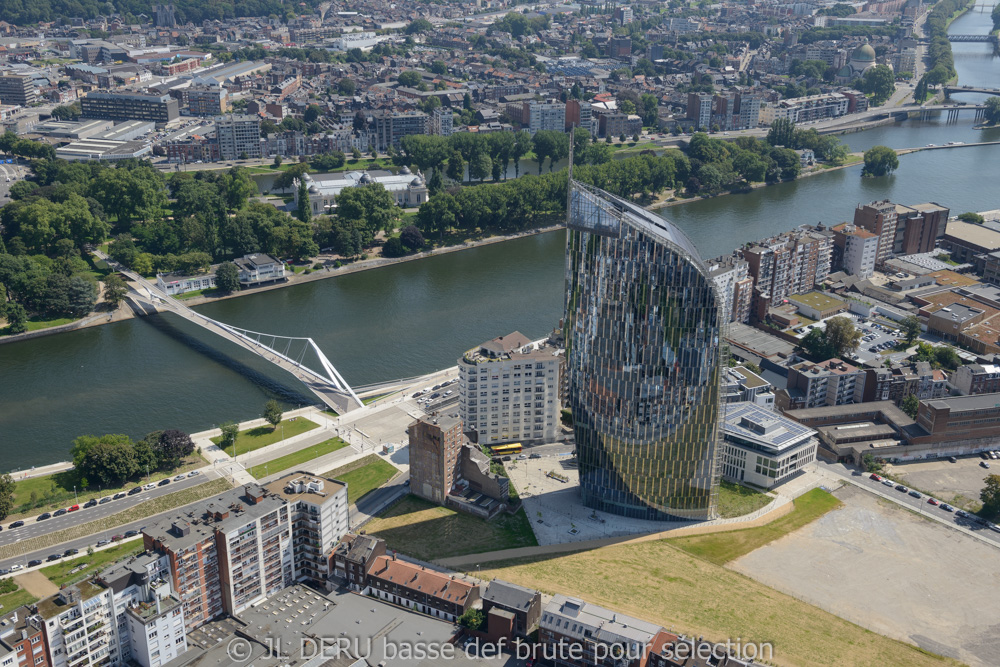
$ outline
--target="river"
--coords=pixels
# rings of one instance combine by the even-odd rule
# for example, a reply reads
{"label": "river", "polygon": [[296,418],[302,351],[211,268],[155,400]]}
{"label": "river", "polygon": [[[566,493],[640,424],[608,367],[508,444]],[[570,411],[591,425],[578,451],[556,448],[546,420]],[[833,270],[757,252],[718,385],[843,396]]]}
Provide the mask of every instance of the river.
{"label": "river", "polygon": [[[0,470],[13,470],[67,459],[72,440],[77,434],[123,432],[136,437],[155,429],[202,430],[228,419],[240,420],[259,416],[269,397],[291,407],[314,400],[290,377],[261,360],[171,315],[132,320],[0,347]],[[314,338],[349,383],[359,385],[420,374],[454,364],[461,352],[491,337],[518,330],[530,337],[542,336],[557,323],[562,311],[564,233],[559,231],[198,307],[207,315],[247,329]],[[849,221],[857,204],[887,198],[901,203],[938,202],[958,212],[1000,208],[995,184],[1000,181],[1000,164],[996,147],[969,147],[904,155],[896,175],[879,179],[860,179],[860,166],[756,190],[748,194],[708,199],[666,209],[661,213],[685,230],[706,258],[728,253],[738,245],[807,223]],[[1000,130],[973,131],[971,113],[952,125],[941,119],[900,123],[842,137],[856,151],[878,144],[903,147],[1000,139]],[[954,44],[960,83],[1000,86],[1000,67],[988,44]],[[989,32],[989,10],[965,14],[950,27],[954,33]]]}

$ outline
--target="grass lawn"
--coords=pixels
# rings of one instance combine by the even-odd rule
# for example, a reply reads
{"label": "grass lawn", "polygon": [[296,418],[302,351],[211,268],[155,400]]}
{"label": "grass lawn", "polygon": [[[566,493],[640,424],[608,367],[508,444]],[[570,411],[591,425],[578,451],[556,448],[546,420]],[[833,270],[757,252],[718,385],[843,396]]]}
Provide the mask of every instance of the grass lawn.
{"label": "grass lawn", "polygon": [[[884,637],[676,547],[679,540],[661,540],[602,548],[568,555],[493,563],[471,574],[487,581],[495,577],[550,594],[563,593],[685,633],[715,641],[739,637],[745,642],[767,642],[773,646],[773,663],[781,665],[869,665],[873,667],[887,665],[940,665],[957,663],[926,652],[905,643]],[[794,526],[799,527],[840,502],[820,490],[794,510]],[[736,532],[716,534],[724,541],[735,537]],[[770,537],[778,537],[788,530],[775,530]],[[467,535],[455,536],[455,543],[467,539]],[[374,523],[369,525],[369,532],[378,532]],[[409,544],[400,551],[413,553]],[[744,534],[764,529],[747,529]],[[767,543],[764,538],[753,547]],[[419,543],[424,533],[414,537]]]}
{"label": "grass lawn", "polygon": [[762,527],[670,539],[671,544],[693,555],[719,565],[723,565],[807,524],[841,505],[839,500],[827,492],[816,488],[794,500],[794,508],[792,512]]}
{"label": "grass lawn", "polygon": [[209,288],[205,289],[186,292],[175,296],[179,300],[189,299],[197,297],[212,297],[221,295],[223,291],[217,288]]}
{"label": "grass lawn", "polygon": [[374,453],[363,458],[322,474],[321,477],[330,477],[348,484],[348,500],[351,505],[368,493],[380,487],[394,477],[398,473],[397,469]]}
{"label": "grass lawn", "polygon": [[16,609],[21,606],[36,602],[38,598],[32,595],[18,585],[17,590],[10,593],[0,595],[0,613],[6,614]]}
{"label": "grass lawn", "polygon": [[[239,432],[236,442],[236,455],[247,453],[309,431],[319,427],[319,425],[303,417],[298,417],[285,420],[276,428],[272,428],[269,424],[245,430]],[[221,435],[210,440],[217,445],[221,442]],[[233,454],[228,448],[226,453]]]}
{"label": "grass lawn", "polygon": [[[105,550],[97,551],[90,555],[85,553],[75,558],[63,560],[42,569],[41,572],[53,583],[58,586],[73,583],[82,579],[90,574],[130,555],[143,551],[143,543],[139,540],[134,540]],[[80,566],[86,566],[72,574],[71,571]]]}
{"label": "grass lawn", "polygon": [[537,541],[523,508],[513,516],[505,514],[488,521],[443,507],[411,495],[368,524],[365,530],[386,540],[389,547],[422,560],[429,560],[475,553],[537,545]]}
{"label": "grass lawn", "polygon": [[345,441],[335,437],[318,444],[269,461],[264,464],[260,464],[251,468],[249,472],[253,476],[259,479],[265,476],[283,471],[324,455],[338,450],[349,445]]}
{"label": "grass lawn", "polygon": [[[75,503],[83,504],[91,499],[113,494],[134,486],[135,482],[130,482],[121,487],[113,488],[102,488],[94,486],[85,490],[82,485],[80,475],[73,469],[63,472],[21,480],[16,473],[12,475],[16,482],[14,494],[14,508],[8,519],[12,520],[44,511],[49,511],[69,506]],[[206,460],[197,452],[185,458],[177,469],[170,471],[153,471],[149,476],[149,481],[156,481],[208,465]],[[145,476],[140,480],[145,484]],[[32,492],[36,500],[32,502]],[[74,495],[74,485],[77,491]]]}
{"label": "grass lawn", "polygon": [[49,320],[43,320],[34,318],[30,318],[26,323],[28,332],[64,325],[76,321],[76,318],[57,318]]}
{"label": "grass lawn", "polygon": [[751,488],[723,480],[720,486],[718,500],[718,510],[722,518],[734,518],[749,514],[767,505],[772,499],[764,493]]}

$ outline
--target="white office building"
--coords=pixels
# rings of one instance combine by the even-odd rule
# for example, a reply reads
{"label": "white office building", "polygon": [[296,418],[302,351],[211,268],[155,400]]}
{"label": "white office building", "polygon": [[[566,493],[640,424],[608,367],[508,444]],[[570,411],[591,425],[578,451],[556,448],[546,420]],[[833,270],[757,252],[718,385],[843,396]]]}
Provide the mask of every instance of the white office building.
{"label": "white office building", "polygon": [[518,331],[486,342],[467,352],[458,360],[460,388],[460,412],[466,431],[477,432],[479,444],[493,445],[521,441],[553,441],[558,433],[560,413],[560,378],[563,355],[561,350],[548,343],[534,344]]}
{"label": "white office building", "polygon": [[815,431],[780,415],[763,406],[748,402],[726,404],[721,463],[721,471],[724,478],[740,483],[747,482],[763,488],[770,488],[783,482],[795,475],[807,464],[815,460],[818,443]]}

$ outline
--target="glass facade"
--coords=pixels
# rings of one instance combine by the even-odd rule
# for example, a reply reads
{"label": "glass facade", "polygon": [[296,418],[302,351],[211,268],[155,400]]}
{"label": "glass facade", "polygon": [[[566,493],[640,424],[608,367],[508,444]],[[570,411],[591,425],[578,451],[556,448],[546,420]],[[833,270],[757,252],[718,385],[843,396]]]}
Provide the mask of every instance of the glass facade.
{"label": "glass facade", "polygon": [[588,507],[637,519],[714,519],[720,471],[718,461],[722,417],[720,369],[726,367],[721,343],[724,307],[715,284],[690,241],[667,221],[604,192],[573,182],[570,189],[567,247],[567,288],[564,320],[570,407],[573,415],[583,502]]}

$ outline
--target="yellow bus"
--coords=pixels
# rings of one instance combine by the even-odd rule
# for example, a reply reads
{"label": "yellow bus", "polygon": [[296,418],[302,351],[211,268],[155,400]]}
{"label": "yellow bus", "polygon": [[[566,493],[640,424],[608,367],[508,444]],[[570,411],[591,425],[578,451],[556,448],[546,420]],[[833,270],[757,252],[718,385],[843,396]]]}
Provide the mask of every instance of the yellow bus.
{"label": "yellow bus", "polygon": [[517,454],[522,451],[522,447],[520,443],[512,443],[510,444],[494,446],[491,448],[494,456],[502,456],[506,455]]}

